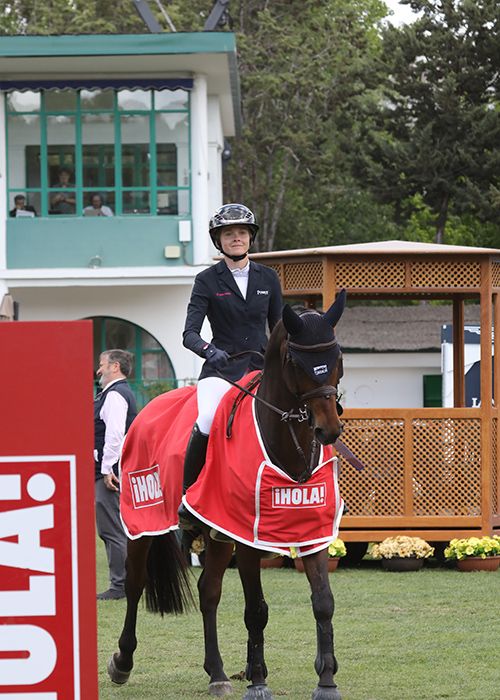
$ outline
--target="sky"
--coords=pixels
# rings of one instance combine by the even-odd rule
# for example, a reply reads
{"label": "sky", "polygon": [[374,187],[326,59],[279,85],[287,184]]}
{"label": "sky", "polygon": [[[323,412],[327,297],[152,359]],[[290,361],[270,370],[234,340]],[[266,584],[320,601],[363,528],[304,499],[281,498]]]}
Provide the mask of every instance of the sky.
{"label": "sky", "polygon": [[399,4],[398,0],[384,0],[385,4],[395,13],[391,18],[389,18],[392,23],[396,25],[407,23],[415,18],[415,14],[411,10],[411,8],[407,5],[403,5]]}

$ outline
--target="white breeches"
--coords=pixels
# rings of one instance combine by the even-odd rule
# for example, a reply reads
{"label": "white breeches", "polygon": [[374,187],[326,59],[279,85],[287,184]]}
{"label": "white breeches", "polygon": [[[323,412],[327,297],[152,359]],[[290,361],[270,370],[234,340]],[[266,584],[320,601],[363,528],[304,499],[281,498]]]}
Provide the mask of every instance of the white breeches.
{"label": "white breeches", "polygon": [[207,377],[198,381],[197,388],[197,394],[198,416],[196,421],[201,432],[206,435],[209,434],[215,413],[220,401],[224,395],[232,386],[230,383],[219,377]]}

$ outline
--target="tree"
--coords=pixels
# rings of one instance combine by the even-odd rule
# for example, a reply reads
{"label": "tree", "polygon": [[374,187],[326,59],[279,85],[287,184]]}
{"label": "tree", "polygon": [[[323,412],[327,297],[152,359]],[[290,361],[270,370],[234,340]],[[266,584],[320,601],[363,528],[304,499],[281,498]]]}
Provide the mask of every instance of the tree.
{"label": "tree", "polygon": [[[385,5],[378,0],[355,0],[347,4],[341,0],[277,0],[272,3],[261,0],[242,0],[234,17],[239,46],[244,122],[243,137],[233,145],[233,157],[227,170],[226,189],[228,199],[245,201],[258,212],[261,226],[258,243],[261,250],[273,249],[279,233],[283,231],[283,212],[294,211],[293,229],[297,226],[307,229],[310,219],[307,202],[300,212],[294,205],[308,191],[322,194],[322,199],[335,202],[333,192],[340,182],[350,180],[350,163],[339,147],[338,133],[343,132],[345,142],[352,136],[352,125],[345,117],[365,91],[364,75],[380,45],[375,24],[385,13]],[[320,225],[327,226],[332,220],[324,209]],[[287,229],[286,235],[289,242],[291,232]]]}
{"label": "tree", "polygon": [[357,173],[369,186],[379,201],[396,203],[398,221],[403,224],[405,217],[404,206],[417,194],[434,215],[435,241],[444,242],[447,222],[451,214],[485,222],[497,221],[500,208],[500,113],[499,109],[500,51],[500,2],[496,0],[406,0],[422,16],[411,25],[385,28],[380,70],[387,75],[384,88],[384,100],[377,106],[377,128],[367,134],[366,147],[358,159]]}
{"label": "tree", "polygon": [[65,34],[87,34],[146,33],[147,29],[138,14],[131,0],[6,0],[0,10],[0,34],[52,35]]}

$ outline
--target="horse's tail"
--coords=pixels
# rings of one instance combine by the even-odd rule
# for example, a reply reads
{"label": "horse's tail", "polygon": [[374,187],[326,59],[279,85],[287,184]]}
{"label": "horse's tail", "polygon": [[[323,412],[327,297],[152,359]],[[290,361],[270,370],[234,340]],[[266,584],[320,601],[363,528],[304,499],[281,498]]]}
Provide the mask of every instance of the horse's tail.
{"label": "horse's tail", "polygon": [[147,561],[147,578],[145,590],[146,596],[146,608],[151,612],[163,614],[168,613],[180,614],[194,606],[194,600],[190,584],[189,573],[185,556],[181,549],[175,532],[169,532],[152,538],[152,542]]}

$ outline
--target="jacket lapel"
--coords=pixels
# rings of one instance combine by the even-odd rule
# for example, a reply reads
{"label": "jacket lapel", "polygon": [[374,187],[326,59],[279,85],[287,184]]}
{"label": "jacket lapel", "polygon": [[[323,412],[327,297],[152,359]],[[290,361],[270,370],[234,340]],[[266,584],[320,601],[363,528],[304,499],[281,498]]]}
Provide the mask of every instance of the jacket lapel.
{"label": "jacket lapel", "polygon": [[250,260],[249,278],[248,281],[247,294],[246,296],[247,300],[251,299],[255,293],[256,289],[259,287],[260,281],[260,270],[258,266]]}
{"label": "jacket lapel", "polygon": [[224,261],[222,261],[216,265],[217,273],[221,275],[224,281],[231,290],[241,299],[243,298],[238,286],[235,281],[233,276],[231,272]]}

